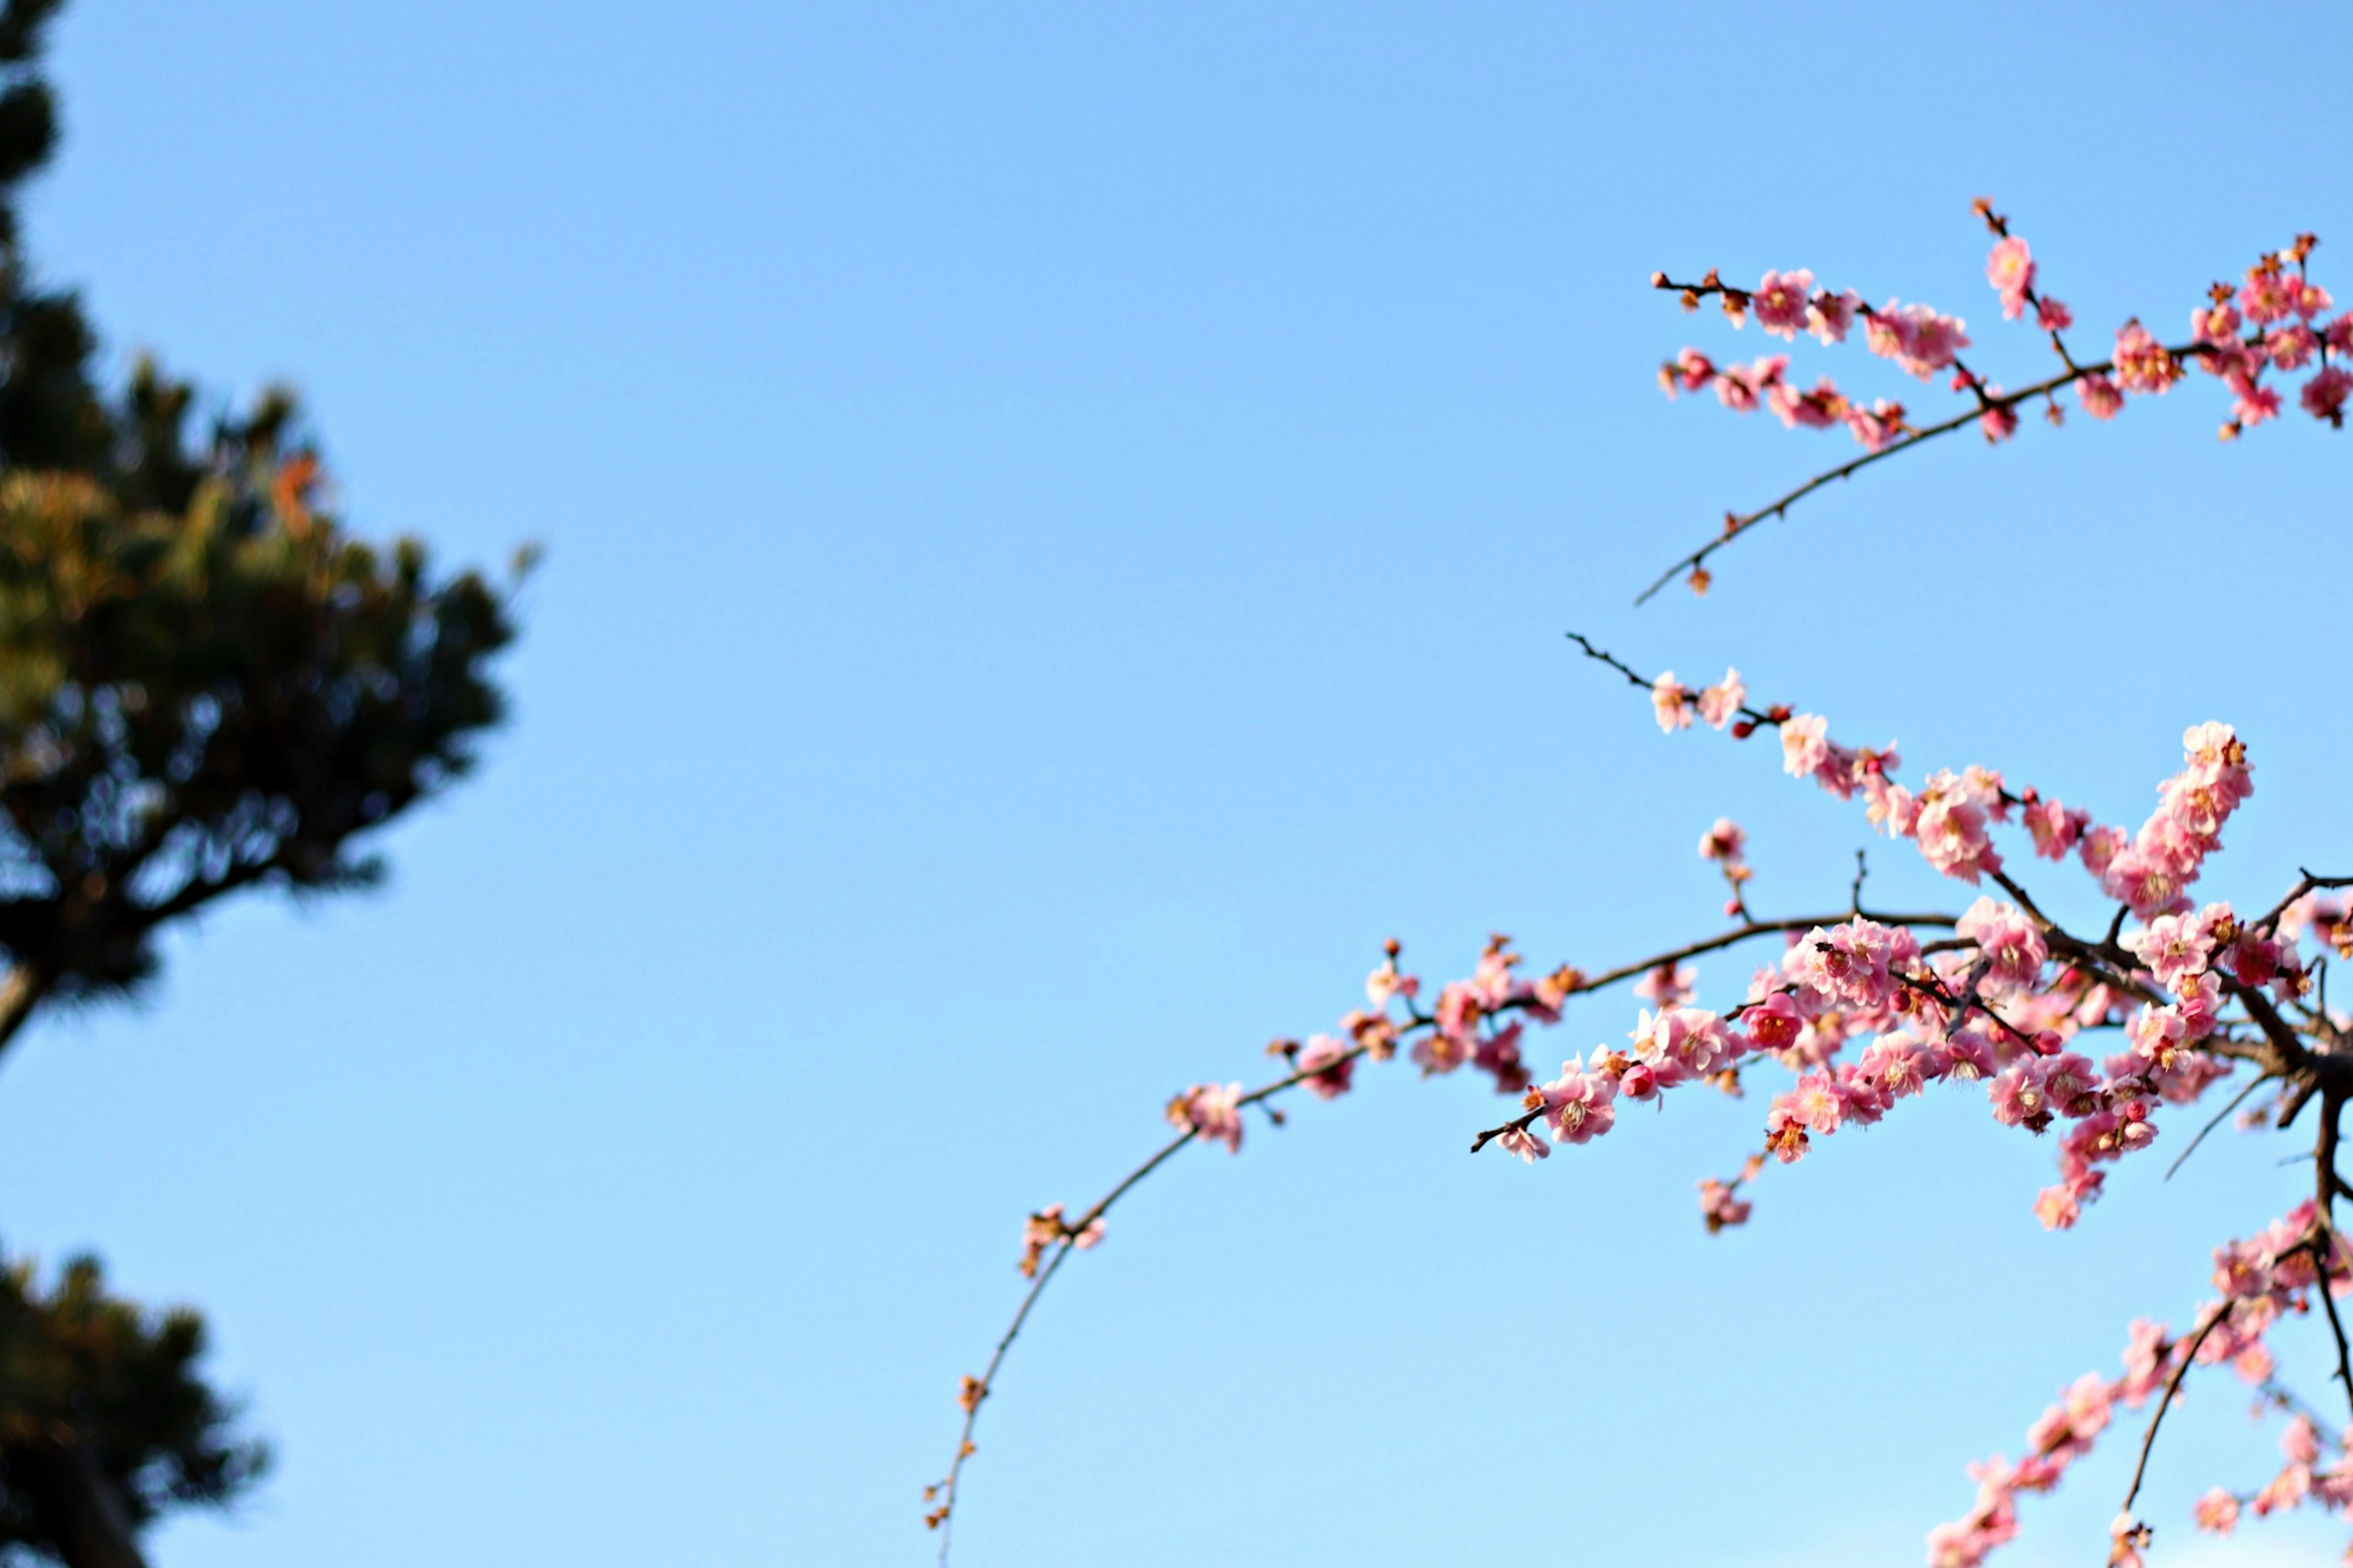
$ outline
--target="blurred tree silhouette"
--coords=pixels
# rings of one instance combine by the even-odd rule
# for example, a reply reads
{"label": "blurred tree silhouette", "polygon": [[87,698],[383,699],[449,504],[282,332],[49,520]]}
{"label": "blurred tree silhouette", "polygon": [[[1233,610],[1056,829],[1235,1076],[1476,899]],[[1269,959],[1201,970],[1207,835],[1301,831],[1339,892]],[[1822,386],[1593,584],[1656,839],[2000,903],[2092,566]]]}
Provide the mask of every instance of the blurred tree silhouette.
{"label": "blurred tree silhouette", "polygon": [[26,1548],[78,1562],[104,1561],[131,1532],[173,1504],[225,1501],[259,1473],[267,1457],[260,1446],[230,1434],[231,1413],[195,1373],[206,1335],[201,1317],[185,1308],[153,1317],[106,1294],[97,1261],[82,1258],[69,1263],[47,1298],[37,1291],[30,1267],[20,1263],[0,1273],[0,1560],[20,1557]]}
{"label": "blurred tree silhouette", "polygon": [[[278,389],[192,436],[195,389],[141,361],[118,400],[103,395],[91,370],[97,340],[72,292],[39,289],[22,248],[17,195],[58,140],[54,95],[37,69],[42,31],[60,0],[7,0],[0,8],[0,1051],[41,1005],[130,993],[156,969],[155,933],[221,896],[252,885],[322,893],[366,882],[379,868],[351,842],[468,772],[474,741],[503,710],[486,665],[513,635],[506,596],[473,573],[436,579],[414,539],[380,551],[346,535],[328,509],[322,469],[290,394]],[[0,1296],[0,1561],[26,1547],[86,1568],[138,1564],[133,1531],[172,1503],[227,1501],[257,1472],[256,1451],[226,1436],[226,1407],[193,1374],[202,1321],[184,1311],[149,1326],[133,1307],[102,1299],[95,1264],[78,1263],[43,1301],[20,1267]]]}

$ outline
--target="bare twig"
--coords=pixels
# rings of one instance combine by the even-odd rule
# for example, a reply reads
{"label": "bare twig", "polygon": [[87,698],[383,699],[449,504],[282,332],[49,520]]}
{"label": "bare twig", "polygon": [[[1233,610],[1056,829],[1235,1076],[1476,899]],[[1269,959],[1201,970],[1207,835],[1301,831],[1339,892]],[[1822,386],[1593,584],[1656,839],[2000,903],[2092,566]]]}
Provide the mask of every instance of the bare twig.
{"label": "bare twig", "polygon": [[2128,1492],[2119,1512],[2129,1515],[2144,1479],[2147,1465],[2162,1420],[2177,1396],[2187,1373],[2203,1342],[2230,1314],[2229,1301],[2218,1302],[2192,1338],[2182,1350],[2180,1363],[2172,1374],[2144,1437]]}
{"label": "bare twig", "polygon": [[2252,1094],[2263,1084],[2272,1080],[2268,1074],[2258,1076],[2242,1088],[2238,1094],[2204,1125],[2189,1144],[2168,1167],[2163,1179],[2168,1181],[2211,1131],[2233,1112]]}

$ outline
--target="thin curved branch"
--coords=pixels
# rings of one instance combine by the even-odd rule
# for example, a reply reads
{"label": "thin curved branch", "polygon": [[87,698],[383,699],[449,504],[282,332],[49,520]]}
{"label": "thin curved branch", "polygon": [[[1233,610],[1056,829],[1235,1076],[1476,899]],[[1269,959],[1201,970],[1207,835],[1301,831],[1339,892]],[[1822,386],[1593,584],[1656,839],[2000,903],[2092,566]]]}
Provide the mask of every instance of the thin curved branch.
{"label": "thin curved branch", "polygon": [[[967,1381],[965,1396],[965,1415],[947,1476],[926,1490],[926,1500],[937,1503],[926,1520],[942,1532],[940,1563],[946,1563],[955,1500],[964,1465],[975,1450],[972,1439],[980,1406],[991,1395],[998,1371],[1040,1295],[1077,1245],[1077,1236],[1103,1217],[1130,1191],[1200,1135],[1189,1127],[1165,1143],[1078,1217],[1063,1222],[1062,1233],[1020,1301],[1008,1328],[997,1342],[981,1378]],[[1843,911],[1820,915],[1747,921],[1732,930],[1591,975],[1578,975],[1563,996],[1583,994],[1757,937],[1835,925],[1853,916]],[[1368,1055],[1368,1047],[1361,1043],[1311,1068],[1299,1068],[1237,1098],[1237,1109],[1265,1101]],[[1950,929],[1957,921],[1952,914],[1934,913],[1864,913],[1862,917],[1885,924]],[[1435,1019],[1418,1012],[1400,1032],[1399,1038],[1435,1027]],[[1523,1009],[1526,1004],[1506,1002],[1504,1009]]]}
{"label": "thin curved branch", "polygon": [[2230,1303],[2224,1300],[2214,1307],[2202,1325],[2182,1351],[2180,1363],[2172,1375],[2145,1436],[2128,1491],[2119,1511],[2128,1516],[2143,1483],[2146,1468],[2162,1420],[2177,1396],[2180,1387],[2203,1342],[2230,1314]]}
{"label": "thin curved branch", "polygon": [[[1992,394],[1977,387],[1978,403],[1966,411],[1944,421],[1912,431],[1890,443],[1816,475],[1759,509],[1747,513],[1728,513],[1720,535],[1672,564],[1633,601],[1641,606],[1678,577],[1701,568],[1711,555],[1766,520],[1785,515],[1791,505],[1822,487],[1847,478],[1871,465],[1978,422],[1989,412],[2011,408],[2038,397],[2050,395],[2092,374],[2105,374],[2115,368],[2113,360],[2088,365],[2071,365],[2066,371],[2013,392]],[[2166,349],[2176,360],[2207,352],[2207,345],[2194,342]],[[1660,282],[1658,286],[1687,292],[1692,286]]]}

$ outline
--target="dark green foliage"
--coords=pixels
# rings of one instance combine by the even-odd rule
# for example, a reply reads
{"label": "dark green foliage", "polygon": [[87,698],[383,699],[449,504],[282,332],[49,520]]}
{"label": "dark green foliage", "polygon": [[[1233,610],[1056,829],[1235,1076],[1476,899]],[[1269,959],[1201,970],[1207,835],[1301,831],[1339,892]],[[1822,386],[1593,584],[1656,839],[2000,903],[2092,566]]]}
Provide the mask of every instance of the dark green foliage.
{"label": "dark green foliage", "polygon": [[90,371],[94,339],[73,296],[34,289],[17,237],[16,186],[56,140],[49,94],[32,70],[40,26],[55,0],[12,0],[0,14],[0,68],[15,78],[0,95],[0,947],[15,971],[0,1001],[0,1042],[37,1000],[123,991],[153,971],[154,931],[218,894],[255,882],[323,890],[363,881],[375,868],[348,842],[466,772],[473,738],[501,716],[486,663],[513,635],[502,596],[472,573],[436,581],[414,540],[380,551],[349,539],[320,504],[320,468],[290,395],[279,391],[192,437],[193,389],[142,362],[118,401],[100,397]]}
{"label": "dark green foliage", "polygon": [[185,1308],[153,1314],[107,1293],[97,1261],[81,1258],[68,1264],[44,1295],[28,1263],[0,1268],[0,1563],[24,1562],[26,1551],[63,1555],[50,1477],[65,1450],[77,1447],[109,1479],[132,1526],[142,1525],[172,1504],[226,1502],[259,1475],[267,1459],[263,1448],[233,1434],[233,1415],[195,1373],[206,1337],[201,1317]]}
{"label": "dark green foliage", "polygon": [[[97,339],[73,293],[40,286],[23,250],[18,191],[57,144],[56,103],[37,70],[41,30],[59,0],[0,0],[0,1048],[46,1001],[123,993],[153,973],[156,931],[226,893],[252,885],[324,892],[366,880],[377,868],[352,841],[469,771],[476,741],[503,710],[487,667],[513,636],[506,598],[473,573],[437,578],[414,539],[380,549],[350,538],[327,509],[321,466],[289,394],[266,393],[248,412],[198,420],[195,389],[141,361],[118,396],[103,392],[92,368]],[[166,1507],[231,1500],[259,1472],[261,1450],[230,1433],[230,1412],[196,1375],[202,1321],[185,1310],[154,1317],[105,1296],[96,1262],[72,1263],[45,1297],[24,1265],[0,1270],[0,1564],[59,1558],[76,1568],[141,1568],[134,1532]]]}

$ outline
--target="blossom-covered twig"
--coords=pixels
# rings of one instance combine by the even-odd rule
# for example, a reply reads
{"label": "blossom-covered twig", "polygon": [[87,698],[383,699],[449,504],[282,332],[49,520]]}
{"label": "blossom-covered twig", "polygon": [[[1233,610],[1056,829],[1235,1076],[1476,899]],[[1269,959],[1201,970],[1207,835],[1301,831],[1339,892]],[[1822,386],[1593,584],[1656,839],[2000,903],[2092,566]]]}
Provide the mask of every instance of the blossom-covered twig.
{"label": "blossom-covered twig", "polygon": [[1995,237],[1987,271],[2009,320],[2031,314],[2065,368],[2011,392],[1989,383],[1957,357],[1971,342],[1959,318],[1894,300],[1873,309],[1853,292],[1815,289],[1811,271],[1767,272],[1755,290],[1727,285],[1713,268],[1698,282],[1678,282],[1662,271],[1652,274],[1651,287],[1677,294],[1687,311],[1714,298],[1736,328],[1754,317],[1765,331],[1792,340],[1803,330],[1828,345],[1843,342],[1861,321],[1870,350],[1925,381],[1949,371],[1951,389],[1969,396],[1965,409],[1926,425],[1914,425],[1904,405],[1881,399],[1867,407],[1824,377],[1809,392],[1788,378],[1788,355],[1767,355],[1746,365],[1716,363],[1695,348],[1686,348],[1659,372],[1668,395],[1712,388],[1725,405],[1741,413],[1769,406],[1789,427],[1846,427],[1866,451],[1815,475],[1759,508],[1726,513],[1719,534],[1666,568],[1635,600],[1643,604],[1680,575],[1704,594],[1712,580],[1705,563],[1718,550],[1807,496],[1888,457],[1974,425],[1997,445],[2016,433],[2019,408],[2042,398],[2052,424],[2063,419],[2056,394],[2074,386],[2084,411],[2103,421],[2115,416],[2130,395],[2162,395],[2194,363],[2224,382],[2235,396],[2232,416],[2220,428],[2226,441],[2281,413],[2281,395],[2261,382],[2267,370],[2288,374],[2312,367],[2298,401],[2315,417],[2341,429],[2353,381],[2343,362],[2353,351],[2353,314],[2322,319],[2334,301],[2306,272],[2316,237],[2300,235],[2288,248],[2259,258],[2238,287],[2216,283],[2192,315],[2192,336],[2179,344],[2160,345],[2136,319],[2119,330],[2111,359],[2079,363],[2061,335],[2074,319],[2064,303],[2036,291],[2037,265],[2025,240],[2010,232],[2009,220],[1981,198],[1973,207]]}
{"label": "blossom-covered twig", "polygon": [[[2353,879],[2309,873],[2255,920],[2189,896],[2254,785],[2245,747],[2228,724],[2202,722],[2183,732],[2183,767],[2158,785],[2158,805],[2137,828],[2108,825],[1978,763],[1904,782],[1898,750],[1841,743],[1820,715],[1752,703],[1736,669],[1704,688],[1648,675],[1573,632],[1581,651],[1644,692],[1667,735],[1706,725],[1742,742],[1774,730],[1783,772],[1861,805],[1872,829],[1914,846],[1936,872],[1985,891],[1959,916],[1865,911],[1861,853],[1846,910],[1818,918],[1761,919],[1751,911],[1743,829],[1720,818],[1701,836],[1698,852],[1724,876],[1731,929],[1593,975],[1565,966],[1530,981],[1506,937],[1492,937],[1473,973],[1441,987],[1427,1007],[1394,942],[1338,1034],[1273,1044],[1288,1070],[1260,1089],[1196,1084],[1167,1106],[1177,1135],[1074,1220],[1056,1205],[1029,1216],[1019,1268],[1032,1281],[981,1378],[964,1380],[959,1447],[929,1520],[945,1531],[979,1407],[1038,1298],[1071,1252],[1099,1241],[1108,1208],[1189,1142],[1242,1143],[1244,1109],[1298,1087],[1325,1100],[1347,1093],[1357,1064],[1405,1052],[1430,1076],[1473,1066],[1521,1100],[1522,1113],[1475,1136],[1532,1164],[1613,1131],[1619,1099],[1645,1103],[1700,1082],[1738,1094],[1748,1071],[1776,1066],[1795,1078],[1766,1108],[1763,1143],[1730,1179],[1700,1183],[1701,1215],[1712,1233],[1749,1220],[1746,1184],[1845,1130],[1872,1125],[1936,1085],[1981,1091],[1996,1123],[2058,1136],[2059,1178],[2032,1205],[2045,1227],[2066,1230],[2104,1190],[2106,1165],[2152,1145],[2160,1106],[2192,1107],[2244,1065],[2253,1076],[2189,1148],[2263,1084],[2278,1085],[2277,1129],[2318,1101],[2314,1196],[2254,1237],[2215,1251],[2217,1299],[2179,1341],[2147,1321],[2132,1325],[2121,1379],[2086,1373],[2033,1426],[2023,1461],[1987,1460],[1971,1512],[1929,1534],[1932,1568],[1974,1568],[2016,1532],[2018,1498],[2051,1489],[2122,1407],[2135,1410],[2161,1392],[2110,1547],[2114,1568],[2137,1568],[2152,1531],[2133,1512],[2158,1430],[2193,1363],[2226,1363],[2292,1418],[2281,1444],[2288,1464],[2258,1491],[2210,1490],[2194,1510],[2201,1528],[2227,1532],[2241,1518],[2314,1502],[2353,1517],[2353,1463],[2323,1464],[2326,1439],[2279,1384],[2266,1333],[2285,1314],[2322,1310],[2335,1336],[2337,1376],[2353,1402],[2353,1352],[2334,1298],[2353,1288],[2353,1252],[2333,1223],[2334,1202],[2353,1193],[2337,1166],[2341,1113],[2353,1096],[2353,1052],[2319,985],[2327,952],[2353,958],[2353,910],[2331,896]],[[1802,394],[1782,379],[1783,361],[1719,371],[1692,350],[1668,369],[1671,385],[1712,386],[1736,408],[1766,402],[1792,425],[1849,424],[1875,458],[1976,419],[1990,439],[2007,438],[2020,402],[2073,383],[2089,413],[2110,417],[2128,393],[2163,392],[2193,361],[2228,382],[2239,400],[2227,436],[2276,415],[2279,398],[2259,377],[2318,363],[2301,400],[2315,416],[2341,425],[2348,319],[2314,322],[2331,301],[2304,277],[2310,237],[2251,268],[2244,287],[2215,289],[2187,345],[2166,347],[2131,322],[2109,362],[2084,364],[2066,346],[2067,308],[2037,290],[2031,255],[2000,216],[1978,206],[1997,239],[1988,269],[2010,318],[2031,312],[2067,371],[2022,393],[2006,394],[1958,360],[1963,323],[1922,308],[1812,292],[1810,274],[1771,275],[1753,292],[1709,278],[1685,289],[1791,338],[1799,325],[1834,342],[1860,319],[1876,350],[1922,376],[1947,369],[1973,405],[1954,422],[1914,429],[1891,405],[1862,412],[1827,384]],[[1522,1059],[1526,1027],[1558,1024],[1568,998],[1636,978],[1642,1008],[1623,1047],[1598,1047],[1540,1084]],[[2075,862],[2116,908],[2097,935],[2073,931],[2045,910],[2010,857]],[[1700,1007],[1692,960],[1777,935],[1783,948],[1721,1012]],[[2085,1051],[2108,1030],[2123,1047],[2095,1062]],[[1771,513],[1842,470],[1833,470],[1747,521]],[[1705,549],[1684,563],[1704,589]],[[2024,839],[2006,856],[1996,829]]]}

